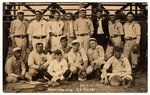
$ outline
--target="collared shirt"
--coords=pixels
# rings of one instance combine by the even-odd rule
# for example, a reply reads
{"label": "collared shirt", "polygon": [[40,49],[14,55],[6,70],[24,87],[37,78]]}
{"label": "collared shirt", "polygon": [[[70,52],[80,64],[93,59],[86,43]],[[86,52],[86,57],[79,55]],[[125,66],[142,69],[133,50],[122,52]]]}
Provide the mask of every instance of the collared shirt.
{"label": "collared shirt", "polygon": [[76,34],[93,34],[93,30],[94,31],[92,20],[91,22],[90,20],[85,18],[83,19],[84,18],[80,18],[75,21],[74,29],[76,32]]}
{"label": "collared shirt", "polygon": [[[78,52],[75,53],[72,48],[68,54],[68,60],[69,64],[79,65],[78,66],[82,64],[83,62],[88,60],[86,53],[83,48],[80,48]],[[77,63],[78,63],[79,64],[77,64]]]}
{"label": "collared shirt", "polygon": [[74,21],[72,20],[70,21],[65,21],[64,24],[65,24],[64,27],[64,31],[65,35],[69,36],[70,37],[74,37],[75,36],[74,33]]}
{"label": "collared shirt", "polygon": [[68,68],[68,64],[66,60],[65,59],[61,59],[61,60],[59,63],[56,59],[52,61],[48,67],[48,74],[49,72],[52,76],[56,76],[57,77],[59,75],[63,75]]}
{"label": "collared shirt", "polygon": [[33,51],[29,54],[28,61],[28,65],[29,67],[37,69],[37,68],[45,63],[46,63],[46,62],[48,59],[48,55],[43,53],[40,54],[35,50]]}
{"label": "collared shirt", "polygon": [[33,20],[29,25],[27,33],[29,34],[29,41],[31,41],[33,36],[46,36],[47,39],[49,39],[49,33],[50,29],[49,31],[47,20],[46,22],[44,19],[42,19],[38,22],[37,20]]}
{"label": "collared shirt", "polygon": [[18,19],[15,19],[17,20],[13,20],[11,23],[10,30],[10,32],[12,36],[21,35],[26,35],[27,33],[28,23],[25,19],[22,21]]}
{"label": "collared shirt", "polygon": [[109,23],[109,32],[110,36],[119,35],[123,35],[124,34],[123,29],[123,25],[118,21],[117,21],[114,23],[113,24],[110,20]]}
{"label": "collared shirt", "polygon": [[120,59],[117,59],[117,58],[113,56],[110,58],[108,60],[105,64],[104,67],[104,69],[108,70],[110,67],[111,65],[112,67],[112,73],[124,73],[131,74],[132,71],[131,66],[128,59],[122,54]]}
{"label": "collared shirt", "polygon": [[17,59],[13,56],[9,58],[6,63],[5,70],[6,74],[11,75],[17,77],[19,76],[17,75],[24,75],[26,70],[25,69],[25,65],[22,59],[20,58],[21,59]]}
{"label": "collared shirt", "polygon": [[102,18],[97,20],[99,21],[97,22],[98,24],[97,34],[104,34],[103,28],[102,25]]}
{"label": "collared shirt", "polygon": [[96,60],[104,61],[104,50],[102,46],[98,45],[97,45],[95,49],[93,51],[91,48],[87,51],[90,63],[91,62],[92,62]]}
{"label": "collared shirt", "polygon": [[53,20],[48,22],[48,26],[50,30],[49,32],[51,32],[55,34],[56,35],[63,35],[64,22],[61,20],[55,21],[57,20]]}
{"label": "collared shirt", "polygon": [[125,39],[127,39],[131,37],[132,38],[137,38],[136,41],[136,43],[139,43],[140,42],[141,28],[141,26],[136,22],[134,21],[130,23],[126,22],[124,25],[124,27]]}

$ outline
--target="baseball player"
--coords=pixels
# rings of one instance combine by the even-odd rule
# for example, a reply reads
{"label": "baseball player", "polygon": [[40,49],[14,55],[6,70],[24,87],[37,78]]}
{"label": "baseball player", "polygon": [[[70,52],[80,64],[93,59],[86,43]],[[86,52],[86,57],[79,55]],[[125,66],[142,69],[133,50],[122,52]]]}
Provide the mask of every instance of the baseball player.
{"label": "baseball player", "polygon": [[13,48],[14,47],[20,47],[22,51],[21,54],[21,55],[24,61],[26,55],[26,51],[27,41],[27,33],[28,23],[26,19],[24,19],[24,14],[23,10],[18,10],[17,13],[17,17],[19,17],[11,22],[10,31],[11,35],[10,33],[12,41]]}
{"label": "baseball player", "polygon": [[116,15],[114,14],[110,14],[110,21],[108,23],[109,32],[110,36],[108,45],[106,51],[106,56],[105,54],[106,60],[112,55],[113,48],[114,46],[118,46],[121,47],[122,43],[121,37],[124,35],[123,29],[123,25],[118,21],[116,19]]}
{"label": "baseball player", "polygon": [[[109,83],[107,82],[109,82],[111,86],[118,86],[122,85],[126,87],[128,87],[129,86],[132,79],[133,79],[131,75],[132,73],[131,65],[130,64],[128,58],[121,53],[121,48],[117,46],[116,45],[113,49],[113,56],[108,59],[103,68],[103,72],[101,76],[102,80],[101,78],[101,82]],[[112,66],[112,70],[111,71],[112,73],[106,71]]]}
{"label": "baseball player", "polygon": [[29,54],[28,61],[29,70],[26,75],[28,76],[26,77],[30,80],[28,81],[37,80],[42,82],[43,80],[43,82],[47,80],[44,79],[44,76],[47,70],[47,68],[49,64],[46,63],[48,59],[48,55],[47,55],[43,53],[43,43],[37,43],[36,46],[36,50],[34,50]]}
{"label": "baseball player", "polygon": [[[77,74],[78,74],[77,77],[78,75],[78,80],[81,81],[85,81],[87,79],[86,75],[89,74],[91,74],[93,70],[92,66],[88,66],[88,60],[87,55],[84,49],[82,48],[80,48],[80,42],[77,40],[73,40],[72,43],[72,48],[68,54],[68,56],[69,68],[74,75]],[[81,75],[83,74],[84,76]]]}
{"label": "baseball player", "polygon": [[64,26],[64,22],[61,20],[60,19],[60,13],[57,11],[55,11],[54,16],[54,20],[48,22],[48,26],[50,30],[49,32],[50,38],[50,42],[51,42],[50,46],[53,51],[56,47],[58,47],[60,43],[60,41],[61,36],[65,35],[64,34],[63,30]]}
{"label": "baseball player", "polygon": [[97,42],[95,38],[91,38],[89,42],[90,47],[87,52],[89,61],[91,66],[93,67],[94,73],[93,72],[95,78],[96,77],[98,80],[100,78],[100,74],[102,67],[101,69],[102,64],[104,64],[105,63],[104,58],[104,50],[102,46],[98,45],[97,46]]}
{"label": "baseball player", "polygon": [[6,81],[9,82],[13,82],[14,83],[20,81],[21,79],[25,79],[25,75],[26,71],[25,65],[21,57],[20,58],[21,54],[21,48],[17,47],[16,46],[13,50],[13,56],[8,59],[5,66],[5,71],[7,75],[6,77]]}
{"label": "baseball player", "polygon": [[27,33],[28,33],[29,37],[29,46],[31,51],[33,47],[33,50],[36,50],[36,44],[40,42],[41,43],[43,43],[43,48],[46,49],[48,42],[49,37],[49,33],[50,29],[49,31],[47,20],[46,22],[42,17],[42,11],[40,10],[35,10],[35,16],[36,16],[35,20],[32,21],[29,25]]}
{"label": "baseball player", "polygon": [[85,8],[81,8],[79,11],[79,15],[80,17],[75,21],[74,28],[76,36],[80,43],[80,46],[85,49],[86,52],[89,47],[88,42],[89,44],[89,40],[92,35],[94,30],[92,21],[86,18],[86,9]]}
{"label": "baseball player", "polygon": [[139,55],[138,50],[139,45],[141,36],[141,27],[137,22],[133,21],[134,15],[132,12],[128,12],[127,15],[127,21],[124,25],[124,34],[125,32],[124,36],[125,42],[123,52],[126,57],[129,58],[130,61],[132,65],[132,68],[135,68],[137,66],[138,62]]}

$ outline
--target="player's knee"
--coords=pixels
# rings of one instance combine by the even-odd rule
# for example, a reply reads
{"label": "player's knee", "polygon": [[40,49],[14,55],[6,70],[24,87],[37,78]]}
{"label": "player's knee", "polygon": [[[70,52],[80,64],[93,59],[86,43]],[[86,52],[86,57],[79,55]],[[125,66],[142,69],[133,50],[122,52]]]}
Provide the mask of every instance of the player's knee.
{"label": "player's knee", "polygon": [[93,71],[93,67],[91,65],[87,67],[86,72],[87,74],[91,74]]}
{"label": "player's knee", "polygon": [[120,86],[121,84],[121,77],[116,75],[117,76],[113,76],[110,80],[110,85],[113,86]]}
{"label": "player's knee", "polygon": [[6,81],[10,83],[14,83],[18,81],[18,79],[16,77],[8,76],[6,77]]}
{"label": "player's knee", "polygon": [[73,74],[76,74],[78,70],[77,71],[77,67],[73,66],[72,67],[71,65],[70,70]]}
{"label": "player's knee", "polygon": [[28,72],[31,77],[37,74],[37,70],[32,68],[29,68],[29,72]]}

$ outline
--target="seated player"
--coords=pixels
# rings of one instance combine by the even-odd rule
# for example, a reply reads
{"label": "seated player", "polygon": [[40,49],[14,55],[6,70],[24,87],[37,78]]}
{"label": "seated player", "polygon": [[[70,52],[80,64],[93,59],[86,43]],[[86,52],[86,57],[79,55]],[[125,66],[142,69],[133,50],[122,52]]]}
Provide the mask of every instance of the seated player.
{"label": "seated player", "polygon": [[73,74],[72,77],[74,76],[73,80],[74,79],[77,77],[79,81],[86,81],[87,79],[87,74],[91,74],[93,71],[93,67],[89,65],[88,67],[88,60],[87,55],[83,48],[80,48],[80,42],[78,40],[74,40],[73,42],[72,40],[72,48],[68,54],[69,69],[70,69]]}
{"label": "seated player", "polygon": [[51,64],[49,65],[47,70],[48,74],[47,72],[46,77],[50,80],[54,82],[58,82],[58,83],[68,79],[71,73],[71,71],[69,70],[67,61],[62,57],[62,52],[60,50],[56,50],[54,53],[54,54],[56,58],[56,59],[49,63]]}
{"label": "seated player", "polygon": [[[118,86],[123,85],[125,87],[129,87],[130,85],[131,79],[132,81],[132,75],[131,77],[132,71],[131,66],[128,59],[121,53],[121,48],[117,46],[115,46],[113,50],[113,56],[110,58],[108,60],[105,64],[103,68],[103,72],[101,76],[102,78],[101,82],[109,83],[107,82],[109,82],[111,86]],[[108,73],[107,71],[112,65],[112,73]]]}
{"label": "seated player", "polygon": [[90,47],[87,52],[90,64],[93,68],[94,69],[94,73],[91,74],[95,76],[93,77],[96,77],[98,80],[100,78],[101,70],[103,65],[101,65],[105,63],[104,58],[104,50],[102,46],[98,45],[97,46],[97,42],[95,38],[91,38],[89,42],[89,45]]}
{"label": "seated player", "polygon": [[46,64],[46,63],[48,59],[48,55],[46,55],[43,51],[43,43],[37,43],[36,46],[36,50],[34,50],[29,54],[28,61],[29,71],[27,72],[27,76],[30,81],[34,80],[42,82],[46,82],[46,79],[45,81],[44,76],[47,70],[47,68],[49,64]]}
{"label": "seated player", "polygon": [[22,58],[20,57],[21,55],[21,48],[17,47],[13,49],[13,56],[8,59],[5,66],[5,71],[7,75],[6,77],[6,81],[10,83],[11,82],[17,82],[23,79],[24,81],[25,77],[26,69],[25,70],[25,65]]}

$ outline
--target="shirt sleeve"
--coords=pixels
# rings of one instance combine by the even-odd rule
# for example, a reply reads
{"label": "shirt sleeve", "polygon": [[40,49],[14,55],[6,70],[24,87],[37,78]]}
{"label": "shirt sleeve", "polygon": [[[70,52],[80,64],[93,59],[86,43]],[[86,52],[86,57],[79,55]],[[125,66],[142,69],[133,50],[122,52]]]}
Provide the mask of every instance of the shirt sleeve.
{"label": "shirt sleeve", "polygon": [[90,21],[90,24],[91,36],[94,32],[94,27],[92,21]]}
{"label": "shirt sleeve", "polygon": [[45,29],[47,35],[46,38],[48,40],[50,36],[49,34],[50,30],[49,27],[48,22],[46,22]]}
{"label": "shirt sleeve", "polygon": [[54,70],[55,61],[56,60],[52,61],[48,67],[48,73],[53,76],[56,76],[56,74]]}
{"label": "shirt sleeve", "polygon": [[68,64],[66,60],[64,58],[63,63],[63,72],[65,72],[68,68]]}
{"label": "shirt sleeve", "polygon": [[26,64],[22,61],[24,60],[20,61],[22,62],[21,67],[22,71],[22,75],[25,75],[26,70],[25,65]]}
{"label": "shirt sleeve", "polygon": [[137,38],[136,39],[136,43],[139,43],[140,42],[141,34],[141,27],[138,23],[135,25],[136,29],[136,34]]}
{"label": "shirt sleeve", "polygon": [[28,35],[29,33],[29,41],[33,40],[32,39],[32,35],[33,29],[32,21],[29,25],[27,32]]}
{"label": "shirt sleeve", "polygon": [[34,63],[34,55],[32,51],[29,55],[28,60],[28,65],[29,67],[37,69],[39,66],[35,64]]}
{"label": "shirt sleeve", "polygon": [[12,64],[13,60],[12,59],[8,59],[5,66],[5,70],[6,74],[10,75],[8,76],[18,77],[18,75],[14,73],[13,74]]}
{"label": "shirt sleeve", "polygon": [[127,73],[127,74],[131,74],[132,72],[131,66],[129,60],[126,58],[124,58],[124,62]]}
{"label": "shirt sleeve", "polygon": [[12,21],[10,27],[10,36],[12,37],[14,34],[15,29],[14,26],[14,21]]}
{"label": "shirt sleeve", "polygon": [[64,30],[64,22],[62,20],[62,24],[60,25],[62,25],[61,30],[62,28],[62,35],[65,35]]}
{"label": "shirt sleeve", "polygon": [[119,21],[118,28],[121,35],[124,35],[123,28],[123,26]]}
{"label": "shirt sleeve", "polygon": [[100,61],[104,60],[104,50],[102,46],[99,46],[99,50],[98,48],[99,52],[100,58],[99,56]]}
{"label": "shirt sleeve", "polygon": [[113,57],[112,57],[108,59],[103,68],[104,69],[108,70],[114,60],[113,61]]}
{"label": "shirt sleeve", "polygon": [[72,55],[71,52],[71,50],[68,54],[68,60],[69,64],[74,63],[73,59],[71,55]]}
{"label": "shirt sleeve", "polygon": [[90,62],[92,62],[91,53],[90,48],[87,52],[87,55]]}
{"label": "shirt sleeve", "polygon": [[87,61],[88,60],[86,52],[82,49],[80,50],[83,60],[83,61]]}
{"label": "shirt sleeve", "polygon": [[74,30],[77,31],[78,21],[77,19],[74,24]]}

